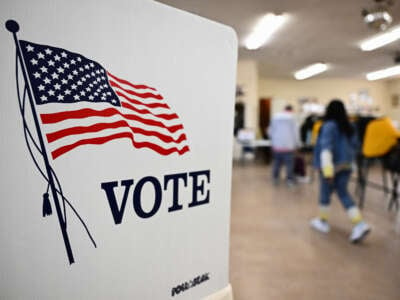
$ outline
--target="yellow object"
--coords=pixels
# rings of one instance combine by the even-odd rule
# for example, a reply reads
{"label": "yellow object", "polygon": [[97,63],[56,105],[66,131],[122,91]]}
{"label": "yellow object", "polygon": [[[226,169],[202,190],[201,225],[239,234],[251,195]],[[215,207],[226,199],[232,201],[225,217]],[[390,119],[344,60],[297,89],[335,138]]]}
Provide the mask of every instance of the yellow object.
{"label": "yellow object", "polygon": [[360,210],[355,205],[347,210],[347,213],[350,219],[353,224],[356,224],[362,221],[363,220],[362,217]]}
{"label": "yellow object", "polygon": [[334,173],[334,169],[333,166],[326,166],[322,168],[322,172],[324,177],[327,178],[333,178]]}
{"label": "yellow object", "polygon": [[319,211],[319,218],[324,221],[327,221],[328,220],[329,212],[329,206],[321,205],[320,204]]}
{"label": "yellow object", "polygon": [[351,219],[352,224],[356,224],[362,221],[363,220],[361,214],[359,214],[359,215]]}
{"label": "yellow object", "polygon": [[315,122],[312,129],[311,140],[311,145],[315,145],[320,131],[321,127],[323,123],[324,122],[320,120]]}
{"label": "yellow object", "polygon": [[364,138],[362,150],[364,156],[369,157],[378,157],[384,155],[397,143],[397,139],[400,138],[400,131],[396,130],[391,121],[387,116],[383,118],[377,119],[370,122],[367,127]]}

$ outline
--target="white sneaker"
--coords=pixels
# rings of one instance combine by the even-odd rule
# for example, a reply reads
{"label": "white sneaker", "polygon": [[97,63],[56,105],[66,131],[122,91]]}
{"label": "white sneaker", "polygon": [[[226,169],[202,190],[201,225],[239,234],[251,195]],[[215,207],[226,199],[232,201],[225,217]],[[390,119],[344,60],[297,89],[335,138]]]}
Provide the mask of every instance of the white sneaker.
{"label": "white sneaker", "polygon": [[317,217],[317,218],[312,219],[310,222],[311,227],[320,232],[324,233],[328,233],[330,230],[330,225],[325,221],[324,221]]}
{"label": "white sneaker", "polygon": [[358,223],[353,227],[351,234],[349,238],[350,242],[354,243],[358,243],[362,241],[368,234],[371,230],[370,226],[364,222],[362,221]]}

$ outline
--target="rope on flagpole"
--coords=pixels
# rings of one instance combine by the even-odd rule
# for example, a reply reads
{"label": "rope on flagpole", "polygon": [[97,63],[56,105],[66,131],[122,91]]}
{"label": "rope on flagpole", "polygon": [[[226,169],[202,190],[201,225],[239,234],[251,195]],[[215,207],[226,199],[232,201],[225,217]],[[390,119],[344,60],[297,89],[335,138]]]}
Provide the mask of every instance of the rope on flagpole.
{"label": "rope on flagpole", "polygon": [[61,185],[59,181],[58,177],[53,168],[51,168],[52,173],[56,181],[58,187],[57,191],[62,198],[64,202],[68,204],[68,205],[72,210],[80,221],[84,227],[95,248],[97,248],[97,246],[86,224],[83,220],[82,218],[74,207],[71,203],[64,195],[61,189]]}
{"label": "rope on flagpole", "polygon": [[[38,152],[43,155],[41,150],[34,138],[30,130],[25,117],[25,107],[27,91],[27,87],[25,85],[22,100],[21,97],[19,82],[18,63],[18,58],[16,55],[16,76],[17,94],[19,105],[19,107],[23,122],[24,132],[25,141],[31,157],[36,167],[42,176],[48,184],[46,194],[48,194],[49,189],[50,185],[47,177],[37,161],[32,149],[31,144],[32,143]],[[85,229],[87,233],[95,248],[97,248],[96,243],[89,230],[88,227],[84,221],[70,201],[65,197],[58,177],[53,168],[50,169],[56,181],[57,185],[56,191],[62,198],[64,206],[64,216],[63,220],[67,226],[66,210],[65,207],[65,203],[70,207]]]}
{"label": "rope on flagpole", "polygon": [[[29,150],[31,156],[37,168],[41,174],[44,179],[49,183],[47,177],[44,173],[42,169],[36,159],[33,153],[32,149],[30,145],[29,140],[30,139],[40,153],[40,150],[37,145],[30,131],[25,118],[24,111],[24,106],[20,106],[22,116],[23,116],[24,127],[25,137],[26,143]],[[80,221],[84,227],[86,231],[94,246],[94,247],[98,247],[97,246],[86,224],[75,208],[69,200],[65,197],[58,177],[53,168],[51,168],[52,173],[56,180],[57,184],[57,193],[61,196],[63,201],[69,206]],[[66,213],[64,216],[65,223],[66,221]],[[47,192],[49,188],[49,184],[48,183]],[[24,91],[24,98],[26,94]],[[28,140],[27,132],[29,136]]]}

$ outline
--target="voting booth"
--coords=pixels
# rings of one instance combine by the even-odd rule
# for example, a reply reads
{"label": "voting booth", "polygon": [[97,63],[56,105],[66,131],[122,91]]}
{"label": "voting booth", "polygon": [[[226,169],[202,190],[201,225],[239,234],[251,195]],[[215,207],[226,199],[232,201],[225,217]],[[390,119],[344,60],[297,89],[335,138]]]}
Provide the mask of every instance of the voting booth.
{"label": "voting booth", "polygon": [[0,229],[0,299],[233,299],[229,280],[229,233],[233,120],[237,51],[236,35],[231,28],[150,0],[95,1],[7,0],[0,3],[0,13],[3,26],[0,32],[1,50],[0,128],[1,132]]}

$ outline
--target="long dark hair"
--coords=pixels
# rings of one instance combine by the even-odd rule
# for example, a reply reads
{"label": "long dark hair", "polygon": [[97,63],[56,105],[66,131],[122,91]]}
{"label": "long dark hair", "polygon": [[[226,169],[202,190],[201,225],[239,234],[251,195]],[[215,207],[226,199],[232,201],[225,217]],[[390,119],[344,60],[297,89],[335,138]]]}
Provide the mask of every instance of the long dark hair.
{"label": "long dark hair", "polygon": [[346,136],[350,137],[354,134],[354,130],[352,126],[349,121],[346,110],[342,101],[338,99],[333,99],[328,105],[326,109],[325,115],[323,119],[326,121],[331,120],[336,121],[340,131],[344,133]]}

